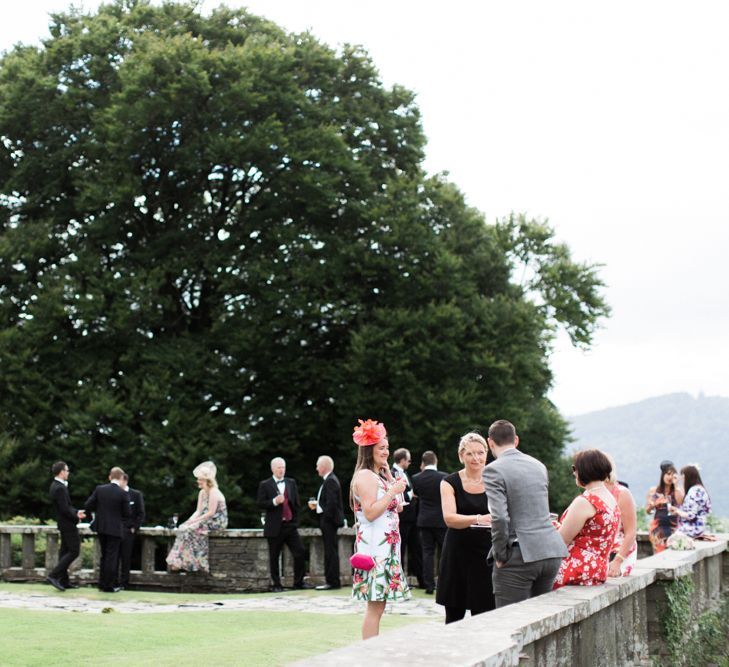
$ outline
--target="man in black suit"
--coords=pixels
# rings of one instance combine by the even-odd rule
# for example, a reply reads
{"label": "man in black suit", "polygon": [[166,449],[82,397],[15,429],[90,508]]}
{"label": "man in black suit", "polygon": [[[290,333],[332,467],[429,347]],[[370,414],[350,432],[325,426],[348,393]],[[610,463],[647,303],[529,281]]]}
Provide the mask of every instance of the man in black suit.
{"label": "man in black suit", "polygon": [[119,587],[122,589],[128,588],[129,584],[132,556],[136,534],[143,523],[145,518],[145,509],[143,496],[141,492],[129,486],[129,476],[125,472],[122,477],[123,483],[122,489],[127,493],[129,499],[130,513],[130,517],[124,521],[124,530],[121,543],[120,554],[120,572]]}
{"label": "man in black suit", "polygon": [[317,473],[323,480],[312,508],[316,510],[318,517],[324,545],[324,554],[325,584],[316,586],[317,590],[341,589],[339,562],[338,537],[338,529],[344,525],[344,511],[341,486],[337,478],[333,473],[334,463],[330,456],[320,456],[317,461],[316,468]]}
{"label": "man in black suit", "polygon": [[420,587],[424,587],[422,567],[422,552],[418,529],[416,525],[418,509],[417,500],[414,496],[411,482],[407,474],[411,461],[411,456],[409,450],[402,448],[395,450],[393,457],[395,462],[390,472],[395,479],[403,478],[408,484],[403,494],[405,500],[408,504],[403,507],[399,517],[399,525],[401,541],[401,560],[404,571],[407,563],[407,573],[416,577]]}
{"label": "man in black suit", "polygon": [[421,472],[413,476],[412,482],[414,493],[418,497],[419,505],[417,524],[419,529],[422,546],[423,576],[426,594],[433,594],[435,588],[434,575],[434,567],[436,543],[441,554],[447,528],[443,519],[440,490],[440,483],[448,474],[437,470],[437,457],[433,451],[425,451],[422,456]]}
{"label": "man in black suit", "polygon": [[106,592],[116,592],[120,589],[115,586],[119,564],[119,555],[122,538],[124,531],[124,522],[130,518],[129,496],[122,488],[124,471],[118,467],[113,467],[109,474],[109,483],[97,486],[84,505],[87,513],[95,512],[95,517],[92,526],[97,533],[101,548],[101,556],[99,580],[99,590]]}
{"label": "man in black suit", "polygon": [[46,581],[55,587],[58,591],[63,591],[67,588],[78,588],[78,585],[69,583],[68,567],[80,554],[80,539],[77,527],[78,520],[85,517],[84,511],[73,508],[71,504],[69,491],[67,487],[69,474],[69,468],[65,462],[60,461],[53,464],[51,471],[54,477],[49,490],[50,496],[55,512],[61,543],[58,562],[55,568],[48,575]]}
{"label": "man in black suit", "polygon": [[293,555],[294,565],[294,589],[312,588],[309,584],[304,583],[304,570],[305,550],[298,529],[298,516],[300,504],[297,486],[294,479],[285,477],[286,463],[283,458],[277,457],[271,460],[272,477],[262,481],[259,485],[257,495],[257,504],[260,509],[265,511],[264,536],[268,540],[270,573],[272,582],[271,591],[278,592],[283,590],[280,577],[279,561],[282,548],[285,543]]}

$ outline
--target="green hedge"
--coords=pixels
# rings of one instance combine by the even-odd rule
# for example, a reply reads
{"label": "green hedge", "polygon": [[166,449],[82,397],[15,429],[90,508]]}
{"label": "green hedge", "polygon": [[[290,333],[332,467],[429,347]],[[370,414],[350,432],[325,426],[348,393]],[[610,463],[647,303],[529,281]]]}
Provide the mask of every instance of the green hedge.
{"label": "green hedge", "polygon": [[[45,533],[36,534],[35,545],[35,567],[40,568],[45,567],[45,556],[47,539]],[[81,544],[81,551],[82,563],[81,567],[89,569],[93,567],[94,546],[94,540],[90,539],[82,539]],[[15,516],[2,522],[5,524],[16,525],[45,525],[56,526],[56,522],[53,520],[44,521],[34,517]],[[22,534],[13,534],[11,537],[11,564],[19,567],[22,563]]]}

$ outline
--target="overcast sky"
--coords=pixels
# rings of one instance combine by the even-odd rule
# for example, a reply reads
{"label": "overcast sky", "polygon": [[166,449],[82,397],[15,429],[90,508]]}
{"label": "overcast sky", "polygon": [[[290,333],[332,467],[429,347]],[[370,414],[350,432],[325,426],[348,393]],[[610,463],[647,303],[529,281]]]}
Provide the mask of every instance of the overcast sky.
{"label": "overcast sky", "polygon": [[[309,30],[333,47],[345,42],[365,45],[387,85],[398,83],[416,91],[428,142],[426,168],[431,172],[445,171],[490,222],[513,211],[548,218],[578,260],[604,263],[602,272],[613,313],[587,353],[571,348],[565,335],[559,338],[551,361],[556,380],[551,396],[563,414],[577,414],[677,391],[729,396],[729,300],[726,281],[729,243],[729,3],[720,0],[691,3],[670,0],[600,3],[578,1],[479,3],[463,0],[442,3],[323,0],[231,0],[228,5],[245,6],[295,32]],[[47,12],[70,4],[54,0],[29,0],[3,4],[0,26],[0,50],[18,41],[35,42],[47,31]],[[217,0],[205,0],[204,12],[220,4]],[[91,10],[100,3],[88,0],[82,5]]]}

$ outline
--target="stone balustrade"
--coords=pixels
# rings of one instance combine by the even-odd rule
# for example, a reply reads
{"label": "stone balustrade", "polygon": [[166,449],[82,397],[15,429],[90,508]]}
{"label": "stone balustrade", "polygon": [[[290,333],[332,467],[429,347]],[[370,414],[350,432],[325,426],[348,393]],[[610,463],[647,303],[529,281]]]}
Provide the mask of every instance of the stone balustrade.
{"label": "stone balustrade", "polygon": [[367,641],[366,650],[359,643],[296,663],[300,667],[365,667],[371,665],[382,667],[420,666],[437,667],[501,667],[523,665],[551,667],[572,665],[598,667],[609,666],[667,664],[665,640],[660,621],[667,608],[667,583],[688,577],[692,583],[691,623],[703,612],[718,607],[722,597],[729,596],[729,535],[720,535],[716,542],[697,542],[696,549],[688,551],[667,551],[639,560],[630,576],[610,580],[604,585],[592,587],[569,586],[523,602],[489,612],[446,626],[441,622],[427,622],[392,631]]}
{"label": "stone balustrade", "polygon": [[[175,531],[162,528],[141,528],[137,538],[141,544],[141,569],[131,571],[130,583],[133,587],[173,591],[258,592],[267,590],[270,582],[267,542],[261,529],[235,529],[212,532],[209,537],[210,574],[166,572],[164,559],[174,539]],[[52,526],[0,525],[0,579],[7,581],[42,581],[57,562],[59,549],[59,532]],[[299,530],[307,552],[308,581],[313,584],[324,583],[324,547],[320,529],[304,528]],[[95,544],[92,568],[81,568],[80,557],[71,567],[73,578],[81,583],[97,583],[100,557],[100,549],[96,534],[87,528],[79,528],[83,540],[93,539]],[[351,570],[348,560],[353,551],[354,532],[352,528],[340,528],[339,552],[343,586],[351,583]],[[285,586],[293,583],[293,563],[287,548],[282,553],[282,581]],[[12,562],[11,535],[21,535],[22,549],[19,562]],[[36,540],[39,535],[45,535],[46,545],[42,566],[36,562]]]}

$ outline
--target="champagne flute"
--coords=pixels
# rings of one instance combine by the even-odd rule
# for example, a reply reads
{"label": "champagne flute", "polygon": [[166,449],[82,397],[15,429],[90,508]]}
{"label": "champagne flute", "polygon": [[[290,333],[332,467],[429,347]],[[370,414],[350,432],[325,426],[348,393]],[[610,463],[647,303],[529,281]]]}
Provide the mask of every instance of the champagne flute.
{"label": "champagne flute", "polygon": [[[405,498],[404,492],[396,494],[396,497],[399,505],[404,507],[410,504]],[[403,479],[404,481],[404,476],[397,470],[395,474],[395,479],[398,480]]]}
{"label": "champagne flute", "polygon": [[172,515],[173,529],[177,529],[178,525],[179,515],[176,513]]}

